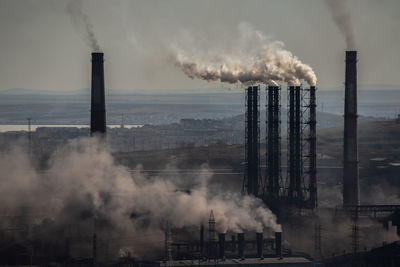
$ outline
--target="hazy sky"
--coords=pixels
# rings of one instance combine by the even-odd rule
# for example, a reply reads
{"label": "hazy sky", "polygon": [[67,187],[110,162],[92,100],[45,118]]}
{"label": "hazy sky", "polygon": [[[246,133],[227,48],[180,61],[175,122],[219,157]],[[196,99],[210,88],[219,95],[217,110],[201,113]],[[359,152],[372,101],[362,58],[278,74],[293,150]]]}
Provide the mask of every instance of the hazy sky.
{"label": "hazy sky", "polygon": [[[234,33],[241,22],[247,22],[273,39],[283,41],[287,49],[313,68],[318,78],[318,87],[342,86],[344,79],[344,52],[346,48],[344,39],[332,20],[324,0],[144,0],[140,1],[128,0],[85,0],[82,9],[90,19],[99,43],[105,53],[106,87],[114,89],[129,89],[135,92],[170,92],[175,91],[192,92],[198,88],[220,87],[220,83],[213,83],[187,78],[183,73],[167,60],[169,47],[186,39],[199,42],[201,49],[212,49],[213,45],[223,41],[235,42]],[[90,49],[74,26],[66,7],[69,1],[55,0],[0,0],[0,90],[15,88],[27,88],[47,90],[73,90],[90,87]],[[400,0],[348,0],[355,33],[355,40],[359,56],[359,75],[358,80],[360,84],[393,84],[400,85],[399,65],[400,59],[400,20],[398,15],[400,8]]]}

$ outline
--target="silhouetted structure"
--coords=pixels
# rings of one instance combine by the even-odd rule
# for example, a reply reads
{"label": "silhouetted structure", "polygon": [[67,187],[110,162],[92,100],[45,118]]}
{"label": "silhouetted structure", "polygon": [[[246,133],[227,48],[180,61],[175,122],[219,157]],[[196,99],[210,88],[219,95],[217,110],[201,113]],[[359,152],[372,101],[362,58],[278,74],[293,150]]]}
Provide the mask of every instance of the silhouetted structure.
{"label": "silhouetted structure", "polygon": [[289,183],[288,194],[288,198],[292,200],[303,200],[304,195],[303,192],[303,167],[302,134],[302,111],[301,107],[302,97],[301,93],[302,90],[300,86],[289,86],[288,105],[289,105],[288,112],[288,173]]}
{"label": "silhouetted structure", "polygon": [[95,52],[97,53],[92,53],[92,71],[91,94],[91,111],[90,134],[92,136],[95,134],[106,134],[106,122],[105,99],[104,72],[103,59],[103,53]]}
{"label": "silhouetted structure", "polygon": [[218,236],[219,249],[219,253],[218,257],[221,259],[224,259],[225,257],[225,233],[219,233]]}
{"label": "silhouetted structure", "polygon": [[346,51],[346,62],[345,85],[345,99],[344,122],[344,141],[343,184],[343,206],[354,205],[360,205],[359,188],[359,173],[358,150],[357,125],[357,71],[356,67],[357,57],[357,51]]}
{"label": "silhouetted structure", "polygon": [[259,258],[263,258],[263,233],[256,233],[256,237],[257,251],[257,257]]}
{"label": "silhouetted structure", "polygon": [[316,208],[318,204],[317,199],[317,166],[316,143],[316,86],[310,86],[309,93],[309,122],[308,120],[309,128],[309,135],[308,139],[309,143],[309,180],[310,200],[310,204],[311,208]]}
{"label": "silhouetted structure", "polygon": [[251,86],[246,91],[246,123],[245,145],[246,153],[244,185],[243,189],[246,189],[247,194],[257,196],[260,192],[260,179],[259,138],[259,86]]}
{"label": "silhouetted structure", "polygon": [[277,199],[281,194],[282,185],[281,166],[281,145],[280,128],[281,124],[280,113],[280,88],[277,86],[267,86],[267,103],[266,108],[267,112],[266,117],[267,130],[266,135],[266,173],[267,197]]}

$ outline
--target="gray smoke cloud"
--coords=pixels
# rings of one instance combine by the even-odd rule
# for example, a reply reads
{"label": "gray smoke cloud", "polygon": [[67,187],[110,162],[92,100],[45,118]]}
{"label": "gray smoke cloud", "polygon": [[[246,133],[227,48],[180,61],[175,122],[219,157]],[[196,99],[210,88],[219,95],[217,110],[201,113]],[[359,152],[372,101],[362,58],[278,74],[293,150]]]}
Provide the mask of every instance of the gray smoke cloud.
{"label": "gray smoke cloud", "polygon": [[[99,222],[106,221],[109,226],[106,233],[114,237],[109,240],[119,240],[130,237],[132,238],[124,249],[142,257],[144,247],[152,251],[163,246],[163,226],[167,220],[172,228],[197,227],[202,223],[206,225],[211,210],[214,211],[217,229],[221,232],[232,231],[236,232],[249,231],[281,231],[281,226],[277,224],[275,215],[260,200],[253,197],[230,192],[211,192],[209,182],[213,174],[208,168],[204,167],[201,173],[194,177],[190,186],[180,187],[189,180],[177,172],[173,177],[149,176],[142,173],[140,166],[133,172],[125,167],[115,163],[109,150],[99,145],[97,140],[84,138],[72,142],[67,146],[59,148],[49,160],[49,167],[44,171],[36,171],[27,154],[17,147],[6,153],[0,155],[0,214],[27,216],[33,214],[35,219],[30,222],[32,230],[37,228],[45,222],[51,220],[53,224],[63,229],[68,227],[77,231],[82,220],[87,222],[82,233],[92,233],[90,226],[94,220]],[[116,241],[117,245],[122,249],[122,244]],[[170,166],[169,173],[174,168]]]}
{"label": "gray smoke cloud", "polygon": [[333,20],[337,26],[344,37],[347,45],[347,50],[355,50],[355,44],[354,33],[352,25],[350,13],[347,4],[348,0],[325,0],[328,7],[331,13]]}
{"label": "gray smoke cloud", "polygon": [[94,32],[93,26],[87,14],[83,12],[82,4],[82,0],[71,0],[67,5],[67,11],[77,31],[82,35],[84,40],[89,46],[92,51],[102,51],[99,44]]}
{"label": "gray smoke cloud", "polygon": [[261,32],[254,29],[247,23],[241,23],[238,27],[238,32],[228,43],[221,46],[214,39],[208,45],[208,49],[199,49],[196,45],[196,41],[185,45],[181,42],[172,48],[171,60],[178,67],[190,78],[197,78],[209,81],[219,81],[224,83],[250,85],[258,83],[273,84],[280,82],[285,82],[291,85],[299,85],[302,79],[311,85],[315,85],[317,81],[316,75],[311,67],[301,61],[289,51],[284,49],[284,43],[279,41],[273,41]]}

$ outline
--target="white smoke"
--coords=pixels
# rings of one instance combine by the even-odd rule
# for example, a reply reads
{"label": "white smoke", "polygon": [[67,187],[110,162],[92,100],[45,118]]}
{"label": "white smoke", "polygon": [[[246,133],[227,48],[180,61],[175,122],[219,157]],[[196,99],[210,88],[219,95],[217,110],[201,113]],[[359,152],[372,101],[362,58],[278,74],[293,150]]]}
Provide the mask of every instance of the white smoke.
{"label": "white smoke", "polygon": [[[165,221],[169,221],[171,228],[197,227],[202,223],[206,224],[211,208],[214,212],[218,231],[224,232],[230,230],[235,232],[250,231],[280,231],[281,227],[276,222],[276,216],[257,198],[226,192],[210,192],[209,183],[213,173],[205,167],[199,175],[195,177],[189,189],[178,186],[188,182],[186,178],[178,174],[172,178],[156,177],[149,177],[140,172],[140,168],[133,172],[125,167],[115,163],[112,156],[107,149],[99,145],[95,139],[82,139],[57,150],[50,160],[48,169],[43,172],[36,171],[30,162],[28,155],[17,148],[0,156],[0,214],[41,214],[34,223],[39,225],[45,220],[51,220],[60,225],[77,225],[84,216],[87,220],[106,219],[113,229],[106,231],[119,236],[135,236],[135,241],[130,241],[131,250],[139,254],[143,247],[155,247],[162,246],[163,233],[162,229]],[[139,236],[151,236],[142,241]]]}
{"label": "white smoke", "polygon": [[257,83],[274,84],[281,82],[285,82],[291,85],[298,85],[302,79],[311,85],[315,85],[317,81],[316,76],[311,67],[303,63],[289,51],[284,49],[284,42],[276,41],[272,41],[261,32],[253,29],[248,23],[241,23],[238,27],[238,34],[226,45],[219,47],[215,40],[209,40],[209,49],[196,49],[196,46],[191,44],[183,48],[181,43],[172,48],[172,61],[178,67],[190,78],[197,78],[209,81],[217,81],[234,84],[236,83],[240,84],[249,85]]}
{"label": "white smoke", "polygon": [[330,11],[331,12],[332,18],[335,23],[344,37],[347,45],[347,50],[355,50],[355,42],[354,33],[352,25],[351,18],[348,6],[347,7],[348,0],[325,0]]}
{"label": "white smoke", "polygon": [[87,14],[83,12],[82,4],[82,0],[70,0],[67,6],[67,11],[74,25],[78,32],[82,35],[84,40],[89,46],[92,51],[97,52],[101,51],[100,46],[94,32],[93,26]]}

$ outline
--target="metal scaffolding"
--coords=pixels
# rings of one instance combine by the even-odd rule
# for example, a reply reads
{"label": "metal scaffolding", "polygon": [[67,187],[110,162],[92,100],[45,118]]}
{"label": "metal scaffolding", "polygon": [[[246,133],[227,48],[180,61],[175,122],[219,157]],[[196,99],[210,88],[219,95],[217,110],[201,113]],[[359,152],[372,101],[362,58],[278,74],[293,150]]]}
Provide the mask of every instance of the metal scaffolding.
{"label": "metal scaffolding", "polygon": [[[317,206],[317,183],[316,148],[316,86],[312,86],[308,89],[302,89],[305,93],[303,98],[305,107],[305,114],[309,113],[308,114],[308,120],[304,121],[305,128],[308,128],[308,136],[306,136],[304,140],[308,143],[308,154],[304,155],[306,165],[304,166],[308,165],[308,169],[306,170],[306,174],[308,174],[308,193],[310,208],[315,209]],[[306,99],[307,92],[309,92],[308,97],[310,98]]]}
{"label": "metal scaffolding", "polygon": [[253,86],[246,89],[245,139],[245,168],[243,184],[243,193],[260,197],[272,207],[279,209],[280,204],[293,204],[298,207],[315,209],[317,205],[316,147],[316,86],[304,89],[300,86],[289,86],[287,97],[287,171],[286,180],[282,177],[281,154],[281,125],[280,86],[266,86],[266,149],[265,160],[266,166],[264,178],[261,179],[260,173],[259,94],[259,86]]}
{"label": "metal scaffolding", "polygon": [[316,165],[316,98],[315,96],[316,88],[313,86],[304,89],[300,86],[289,86],[288,91],[287,110],[288,114],[287,155],[287,196],[289,201],[303,207],[314,209],[317,207],[317,188]]}

